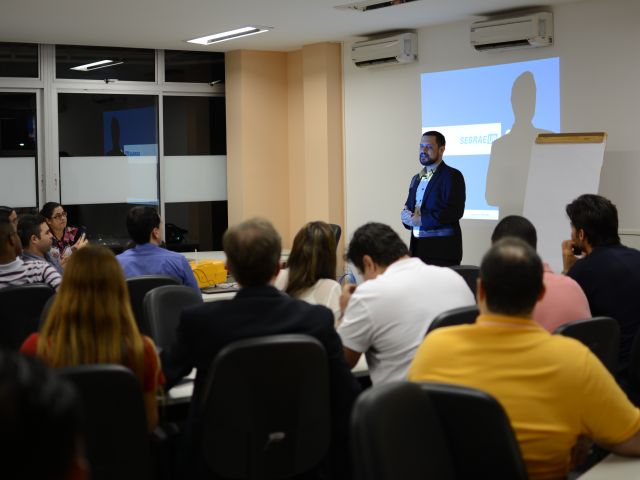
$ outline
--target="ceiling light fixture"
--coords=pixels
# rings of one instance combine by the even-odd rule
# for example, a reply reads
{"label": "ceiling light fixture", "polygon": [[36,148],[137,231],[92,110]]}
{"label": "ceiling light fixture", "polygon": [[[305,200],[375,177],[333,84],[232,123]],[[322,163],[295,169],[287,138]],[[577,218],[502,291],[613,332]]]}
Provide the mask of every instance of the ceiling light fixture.
{"label": "ceiling light fixture", "polygon": [[205,45],[208,45],[233,39],[257,34],[266,32],[273,29],[273,27],[255,26],[247,26],[239,28],[198,38],[187,40],[188,43],[193,43]]}
{"label": "ceiling light fixture", "polygon": [[95,62],[70,68],[71,70],[84,71],[89,71],[113,66],[118,65],[124,63],[123,61],[105,60]]}
{"label": "ceiling light fixture", "polygon": [[403,4],[412,2],[418,0],[368,0],[364,1],[342,5],[335,6],[335,8],[345,10],[354,10],[362,12],[365,12],[379,9]]}

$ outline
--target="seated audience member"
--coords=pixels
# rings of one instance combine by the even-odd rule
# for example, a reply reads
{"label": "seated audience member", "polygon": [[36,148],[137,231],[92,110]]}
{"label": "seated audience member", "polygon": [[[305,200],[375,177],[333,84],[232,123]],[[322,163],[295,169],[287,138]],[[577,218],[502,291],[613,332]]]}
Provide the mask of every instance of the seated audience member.
{"label": "seated audience member", "polygon": [[[580,286],[572,279],[565,275],[555,274],[547,263],[543,263],[544,271],[543,281],[545,288],[545,296],[537,302],[533,311],[532,318],[552,334],[559,326],[573,321],[586,319],[591,317],[591,313],[587,299]],[[504,218],[497,224],[491,238],[493,244],[504,237],[512,237],[521,239],[535,250],[537,246],[537,233],[533,224],[527,219],[521,216],[511,215]]]}
{"label": "seated audience member", "polygon": [[318,304],[326,306],[333,311],[336,323],[340,315],[339,301],[341,293],[341,286],[336,280],[336,250],[335,235],[329,224],[319,221],[307,223],[295,236],[291,252],[287,261],[287,268],[280,271],[275,283],[276,288],[283,290],[292,297],[300,299],[312,304]]}
{"label": "seated audience member", "polygon": [[441,382],[463,385],[485,391],[497,399],[504,408],[515,432],[530,480],[565,478],[569,470],[572,449],[580,436],[586,436],[615,453],[623,455],[640,455],[640,410],[633,406],[607,370],[587,347],[574,339],[549,333],[531,319],[533,308],[545,293],[542,261],[531,247],[519,239],[506,238],[494,244],[482,260],[477,293],[480,315],[474,324],[456,326],[435,330],[427,336],[418,351],[409,371],[409,380]]}
{"label": "seated audience member", "polygon": [[57,289],[61,281],[61,277],[54,267],[44,261],[33,261],[25,262],[19,257],[22,253],[22,245],[16,229],[16,225],[8,220],[0,220],[0,288],[36,283],[44,283],[55,289]]}
{"label": "seated audience member", "polygon": [[0,220],[7,220],[17,225],[17,221],[18,217],[16,212],[13,208],[5,206],[0,206]]}
{"label": "seated audience member", "polygon": [[168,275],[176,278],[183,284],[200,291],[192,269],[184,256],[178,253],[170,251],[160,247],[163,239],[163,234],[160,217],[155,208],[148,206],[135,206],[128,212],[126,222],[128,232],[136,246],[118,255],[117,258],[123,269],[126,278],[144,275]]}
{"label": "seated audience member", "polygon": [[378,223],[367,223],[356,230],[348,248],[347,259],[352,262],[364,277],[365,282],[356,288],[352,285],[345,285],[341,302],[344,313],[338,332],[344,345],[345,356],[350,366],[355,366],[361,354],[365,353],[372,383],[375,384],[405,379],[410,364],[432,320],[442,312],[459,307],[474,305],[475,301],[471,291],[462,277],[451,269],[426,264],[416,257],[409,257],[409,252],[405,244],[390,226]]}
{"label": "seated audience member", "polygon": [[227,344],[241,339],[282,334],[306,334],[314,337],[322,343],[327,353],[329,367],[332,446],[330,455],[336,472],[347,469],[348,444],[347,439],[349,417],[352,404],[359,390],[359,386],[344,359],[340,340],[333,326],[334,319],[330,310],[323,306],[309,304],[282,294],[273,285],[279,270],[282,239],[268,220],[256,218],[241,223],[228,229],[223,236],[223,245],[228,267],[241,288],[234,299],[207,303],[183,311],[177,331],[177,340],[170,350],[161,353],[168,388],[196,367],[197,371],[187,429],[186,439],[189,444],[185,449],[189,457],[185,462],[185,467],[194,469],[186,478],[208,478],[201,452],[202,395],[211,362]]}
{"label": "seated audience member", "polygon": [[156,393],[159,385],[165,382],[153,341],[140,334],[131,310],[128,291],[120,266],[109,249],[101,246],[87,246],[72,255],[66,267],[62,284],[40,333],[36,333],[27,338],[21,348],[22,353],[39,356],[46,364],[56,368],[82,364],[115,363],[129,367],[139,379],[143,392],[149,430],[153,430],[157,423]]}
{"label": "seated audience member", "polygon": [[82,453],[81,438],[81,423],[79,399],[73,386],[53,373],[36,360],[6,351],[0,351],[0,450],[2,454],[2,478],[28,480],[80,480],[89,478],[87,462]]}
{"label": "seated audience member", "polygon": [[[640,327],[640,251],[621,245],[618,233],[618,215],[616,206],[607,199],[598,195],[587,194],[579,197],[565,207],[571,223],[571,240],[565,240],[562,245],[564,271],[581,286],[589,302],[591,311],[594,316],[610,316],[619,323],[621,338],[617,377],[622,384],[625,380],[633,341]],[[581,252],[578,257],[574,252],[574,248]]]}
{"label": "seated audience member", "polygon": [[52,247],[50,253],[53,258],[60,262],[62,267],[73,252],[83,247],[88,243],[85,233],[81,229],[67,225],[67,214],[61,204],[54,202],[47,202],[39,212],[46,220],[52,234]]}
{"label": "seated audience member", "polygon": [[24,214],[19,217],[17,228],[23,249],[21,257],[25,262],[32,261],[44,261],[52,265],[62,276],[63,270],[59,262],[50,255],[52,240],[52,234],[48,225],[44,217],[40,215]]}

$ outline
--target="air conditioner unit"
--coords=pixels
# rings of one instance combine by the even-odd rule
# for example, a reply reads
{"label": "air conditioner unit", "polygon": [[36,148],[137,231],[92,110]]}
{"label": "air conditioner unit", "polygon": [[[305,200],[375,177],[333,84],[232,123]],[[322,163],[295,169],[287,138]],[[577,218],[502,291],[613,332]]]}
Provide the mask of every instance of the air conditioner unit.
{"label": "air conditioner unit", "polygon": [[525,48],[549,46],[553,44],[553,17],[551,12],[540,12],[531,14],[491,20],[475,22],[471,25],[470,37],[471,43],[477,51],[494,51],[518,48]]}
{"label": "air conditioner unit", "polygon": [[396,35],[353,43],[351,50],[351,54],[354,64],[359,67],[365,67],[377,65],[410,63],[417,61],[417,35],[414,33],[402,33]]}

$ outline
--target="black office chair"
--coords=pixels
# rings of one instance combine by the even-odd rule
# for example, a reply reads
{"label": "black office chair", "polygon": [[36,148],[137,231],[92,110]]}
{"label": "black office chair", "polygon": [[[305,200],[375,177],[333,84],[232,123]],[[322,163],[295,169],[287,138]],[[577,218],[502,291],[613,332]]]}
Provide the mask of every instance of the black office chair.
{"label": "black office chair", "polygon": [[419,384],[406,382],[396,382],[375,386],[362,393],[356,402],[351,419],[351,435],[353,466],[356,480],[412,480],[433,479],[446,480],[455,478],[451,457],[440,422],[431,401]]}
{"label": "black office chair", "polygon": [[60,369],[60,373],[77,387],[83,404],[85,442],[88,460],[90,464],[92,480],[136,480],[149,479],[151,471],[150,454],[150,444],[142,392],[139,382],[132,371],[120,365],[81,365]]}
{"label": "black office chair", "polygon": [[182,310],[189,306],[200,304],[203,302],[201,293],[196,292],[193,288],[183,285],[166,285],[149,290],[144,297],[143,308],[145,322],[149,325],[151,337],[160,350],[166,350],[175,342],[176,336],[176,331]]}
{"label": "black office chair", "polygon": [[288,478],[310,470],[324,458],[329,445],[330,433],[329,388],[327,359],[323,346],[314,338],[304,335],[278,335],[237,341],[222,349],[213,361],[206,383],[203,398],[203,437],[204,459],[209,468],[220,476],[234,478]]}
{"label": "black office chair", "polygon": [[38,331],[41,313],[46,302],[55,294],[55,290],[45,284],[27,284],[19,286],[11,286],[0,289],[0,348],[18,350],[22,344],[30,334]]}
{"label": "black office chair", "polygon": [[474,295],[476,295],[476,291],[477,279],[479,276],[479,267],[472,265],[458,265],[449,267],[457,273],[462,276]]}
{"label": "black office chair", "polygon": [[43,326],[49,313],[54,302],[56,298],[56,294],[55,294],[48,298],[48,299],[45,303],[40,314],[39,325],[39,329]]}
{"label": "black office chair", "polygon": [[448,310],[436,316],[428,327],[427,334],[436,329],[443,327],[474,323],[480,311],[476,305],[461,307]]}
{"label": "black office chair", "polygon": [[333,231],[335,236],[336,246],[337,247],[341,237],[341,229],[340,225],[334,224],[329,224],[329,225]]}
{"label": "black office chair", "polygon": [[176,278],[165,275],[145,275],[141,276],[131,277],[126,279],[129,292],[131,305],[136,322],[141,334],[151,336],[151,329],[144,316],[143,305],[144,297],[148,291],[161,286],[168,285],[179,285],[180,283]]}
{"label": "black office chair", "polygon": [[572,322],[560,326],[552,333],[559,334],[577,339],[589,348],[607,368],[612,374],[616,374],[619,353],[620,341],[620,331],[618,323],[611,317],[600,316]]}
{"label": "black office chair", "polygon": [[527,480],[527,473],[516,438],[504,409],[491,395],[475,389],[461,386],[437,383],[420,383],[421,389],[427,393],[440,421],[448,446],[455,472],[455,478],[463,479],[472,478],[487,478],[521,480]]}

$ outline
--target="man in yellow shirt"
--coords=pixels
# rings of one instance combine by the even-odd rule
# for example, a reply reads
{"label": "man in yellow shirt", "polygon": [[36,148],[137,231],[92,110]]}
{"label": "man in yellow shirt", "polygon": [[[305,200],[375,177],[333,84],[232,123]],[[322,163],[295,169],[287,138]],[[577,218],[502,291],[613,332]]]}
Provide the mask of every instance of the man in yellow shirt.
{"label": "man in yellow shirt", "polygon": [[494,244],[482,260],[477,296],[480,313],[475,324],[436,329],[427,336],[418,351],[407,376],[411,381],[433,381],[458,384],[482,390],[494,396],[505,409],[515,432],[531,480],[564,478],[569,470],[572,449],[581,435],[587,436],[606,448],[618,454],[640,456],[640,410],[634,407],[599,360],[582,344],[572,339],[549,333],[531,319],[531,314],[536,303],[544,294],[542,262],[534,250],[520,239],[506,238]]}

